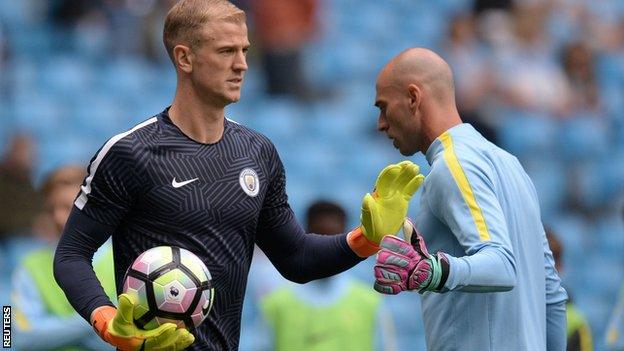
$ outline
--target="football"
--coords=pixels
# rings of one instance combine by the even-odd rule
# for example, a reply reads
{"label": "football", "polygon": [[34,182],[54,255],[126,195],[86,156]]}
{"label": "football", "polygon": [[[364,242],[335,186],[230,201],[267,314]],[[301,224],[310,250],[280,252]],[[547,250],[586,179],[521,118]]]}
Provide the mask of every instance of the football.
{"label": "football", "polygon": [[137,258],[129,268],[124,279],[123,292],[135,296],[137,303],[134,309],[134,321],[137,326],[143,329],[153,329],[165,323],[169,322],[191,330],[201,324],[210,312],[214,298],[214,290],[212,286],[211,275],[205,264],[195,255],[189,251],[178,247],[160,246],[145,251]]}

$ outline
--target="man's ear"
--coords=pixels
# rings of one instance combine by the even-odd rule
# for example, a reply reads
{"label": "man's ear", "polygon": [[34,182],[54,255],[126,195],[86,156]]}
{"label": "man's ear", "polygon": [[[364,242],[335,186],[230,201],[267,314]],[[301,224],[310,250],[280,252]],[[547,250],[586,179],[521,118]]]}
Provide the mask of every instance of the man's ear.
{"label": "man's ear", "polygon": [[194,57],[189,47],[182,45],[176,45],[173,49],[173,55],[175,64],[177,68],[186,73],[191,73],[193,69],[193,63]]}
{"label": "man's ear", "polygon": [[411,83],[408,87],[408,93],[410,101],[410,109],[414,112],[419,109],[421,103],[422,97],[422,92],[420,88],[416,85]]}

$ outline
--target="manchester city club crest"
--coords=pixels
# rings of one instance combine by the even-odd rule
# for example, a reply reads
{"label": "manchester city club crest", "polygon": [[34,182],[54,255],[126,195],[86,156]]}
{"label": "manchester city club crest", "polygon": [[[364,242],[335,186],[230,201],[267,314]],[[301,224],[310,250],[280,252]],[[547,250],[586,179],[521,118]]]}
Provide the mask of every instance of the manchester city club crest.
{"label": "manchester city club crest", "polygon": [[256,173],[252,168],[246,168],[241,171],[239,178],[239,182],[243,190],[250,196],[255,197],[259,192],[260,183],[259,185],[259,179]]}

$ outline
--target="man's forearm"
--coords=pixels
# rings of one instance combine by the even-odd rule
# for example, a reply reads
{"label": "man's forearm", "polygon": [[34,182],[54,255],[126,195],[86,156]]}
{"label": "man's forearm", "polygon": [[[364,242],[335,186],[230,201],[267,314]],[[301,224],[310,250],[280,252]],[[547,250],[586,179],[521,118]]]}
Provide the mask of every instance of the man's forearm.
{"label": "man's forearm", "polygon": [[457,290],[465,292],[496,292],[509,291],[515,286],[516,280],[516,276],[513,258],[502,249],[493,247],[486,247],[473,255],[460,257],[453,257],[448,255],[450,269],[449,276],[445,285],[445,290]]}
{"label": "man's forearm", "polygon": [[313,234],[306,234],[293,217],[290,221],[279,227],[259,232],[256,239],[257,243],[281,274],[286,278],[294,282],[301,283],[334,275],[351,268],[363,259],[358,257],[349,246],[346,239],[346,234],[332,236]]}
{"label": "man's forearm", "polygon": [[66,225],[64,232],[57,247],[54,262],[54,275],[57,282],[65,293],[68,300],[77,312],[86,320],[90,322],[91,313],[96,308],[103,305],[113,305],[105,293],[94,271],[91,263],[94,253],[109,237],[112,229],[93,220],[74,207]]}
{"label": "man's forearm", "polygon": [[562,301],[560,302],[546,305],[547,336],[547,351],[565,351],[567,343],[567,334],[566,309],[565,305],[566,301]]}

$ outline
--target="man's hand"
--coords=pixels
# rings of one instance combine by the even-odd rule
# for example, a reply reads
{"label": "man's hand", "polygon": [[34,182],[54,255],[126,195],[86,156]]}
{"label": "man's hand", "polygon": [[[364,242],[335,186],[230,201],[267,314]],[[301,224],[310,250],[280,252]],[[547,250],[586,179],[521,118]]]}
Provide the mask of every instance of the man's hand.
{"label": "man's hand", "polygon": [[429,254],[422,236],[417,231],[410,220],[406,218],[403,229],[406,241],[394,236],[385,236],[380,243],[381,249],[377,257],[377,263],[374,268],[376,281],[373,289],[385,294],[397,294],[402,291],[409,290],[416,290],[421,293],[428,291],[441,291],[448,277],[449,267],[448,258],[442,253],[438,253],[434,256]]}
{"label": "man's hand", "polygon": [[383,236],[397,233],[402,225],[407,212],[410,199],[422,184],[425,178],[420,172],[419,167],[410,161],[405,161],[390,165],[383,169],[377,178],[373,194],[367,193],[364,197],[361,210],[361,226],[349,233],[348,240],[350,247],[361,257],[368,257],[379,250],[378,246]]}
{"label": "man's hand", "polygon": [[123,351],[174,351],[183,350],[194,342],[194,337],[190,332],[183,328],[178,329],[176,325],[172,323],[166,323],[155,329],[151,330],[147,330],[139,329],[133,322],[134,298],[128,294],[123,294],[119,296],[119,309],[109,306],[103,306],[98,308],[92,313],[91,322],[98,335],[105,341]]}

